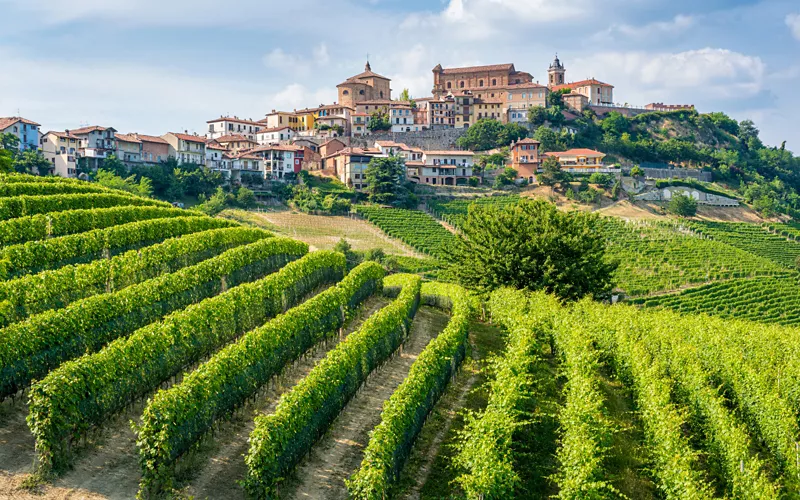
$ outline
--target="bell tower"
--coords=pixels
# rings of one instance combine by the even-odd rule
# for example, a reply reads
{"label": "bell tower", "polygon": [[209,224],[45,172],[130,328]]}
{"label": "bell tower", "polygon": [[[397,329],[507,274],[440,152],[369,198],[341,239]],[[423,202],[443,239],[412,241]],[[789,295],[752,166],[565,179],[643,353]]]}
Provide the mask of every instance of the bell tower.
{"label": "bell tower", "polygon": [[549,78],[548,82],[548,86],[553,87],[553,86],[562,85],[565,83],[565,74],[566,70],[556,54],[555,58],[553,62],[549,67],[548,72]]}

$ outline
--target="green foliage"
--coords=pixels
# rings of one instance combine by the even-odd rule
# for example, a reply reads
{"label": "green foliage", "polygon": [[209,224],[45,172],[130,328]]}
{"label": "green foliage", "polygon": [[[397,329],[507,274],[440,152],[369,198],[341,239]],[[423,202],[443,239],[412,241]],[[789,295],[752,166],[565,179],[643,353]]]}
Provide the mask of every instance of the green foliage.
{"label": "green foliage", "polygon": [[338,214],[347,213],[351,210],[351,205],[350,201],[333,194],[322,195],[316,188],[310,189],[304,184],[299,186],[294,186],[292,190],[293,195],[289,202],[292,207],[305,213],[318,212],[326,212],[332,214]]}
{"label": "green foliage", "polygon": [[443,260],[449,260],[451,250],[458,239],[429,215],[421,211],[400,209],[384,208],[374,206],[358,205],[355,210],[390,236],[397,238],[424,253]]}
{"label": "green foliage", "polygon": [[493,187],[495,189],[500,189],[506,186],[513,185],[518,177],[518,172],[514,169],[510,167],[506,167],[503,172],[497,175]]}
{"label": "green foliage", "polygon": [[[152,193],[152,183],[149,178],[142,177],[137,184],[135,175],[124,178],[116,175],[110,170],[99,169],[96,175],[96,182],[100,185],[108,188],[131,193],[144,197],[150,197]],[[115,158],[112,154],[111,158]]]}
{"label": "green foliage", "polygon": [[250,209],[256,207],[256,199],[255,195],[253,191],[245,187],[239,187],[236,197],[237,205],[242,208],[246,209]]}
{"label": "green foliage", "polygon": [[17,155],[14,161],[14,168],[17,172],[24,173],[32,173],[40,175],[46,175],[52,167],[52,164],[38,151],[25,150]]}
{"label": "green foliage", "polygon": [[[143,476],[142,492],[150,490],[152,485],[168,486],[171,478],[168,472],[172,463],[211,429],[216,420],[232,414],[283,368],[319,342],[336,336],[345,321],[359,304],[381,287],[384,271],[378,264],[366,263],[353,270],[338,284],[248,333],[216,354],[179,384],[157,394],[145,409],[137,432]],[[341,259],[333,260],[332,267],[341,270]]]}
{"label": "green foliage", "polygon": [[537,180],[539,184],[546,186],[554,186],[558,185],[562,186],[571,179],[570,174],[562,169],[561,165],[557,158],[553,157],[546,157],[542,164],[542,172],[537,174]]}
{"label": "green foliage", "polygon": [[16,179],[11,179],[12,182],[5,183],[0,186],[0,197],[5,198],[25,195],[31,196],[98,193],[124,195],[122,191],[108,189],[104,187],[87,183],[64,183],[42,182],[15,182]]}
{"label": "green foliage", "polygon": [[178,238],[170,238],[161,243],[115,256],[110,259],[99,259],[85,264],[64,266],[58,269],[24,276],[16,279],[0,282],[0,302],[7,301],[7,309],[0,313],[0,327],[48,310],[62,308],[75,301],[97,294],[114,292],[129,286],[197,263],[217,253],[239,245],[253,242],[271,235],[265,231],[241,228],[223,228],[203,231]]}
{"label": "green foliage", "polygon": [[461,228],[466,220],[469,208],[472,204],[503,206],[514,205],[518,203],[521,198],[517,195],[505,195],[467,199],[457,199],[434,198],[427,200],[427,208],[436,217],[441,219],[458,228]]}
{"label": "green foliage", "polygon": [[356,499],[373,499],[390,497],[391,488],[398,480],[404,464],[410,454],[412,446],[428,415],[445,390],[465,356],[469,324],[477,308],[477,304],[466,290],[456,285],[436,283],[424,283],[421,290],[423,303],[451,310],[451,318],[444,330],[428,344],[412,365],[408,375],[384,405],[380,422],[372,432],[360,467],[347,483],[350,496]]}
{"label": "green foliage", "polygon": [[0,198],[0,221],[26,216],[43,213],[78,209],[105,208],[124,205],[133,206],[149,206],[172,207],[166,203],[128,195],[114,194],[80,193],[78,194],[67,194],[35,196],[24,195],[5,198]]}
{"label": "green foliage", "polygon": [[[307,245],[292,240],[271,238],[244,247],[236,248],[200,264],[157,279],[163,283],[198,275],[204,276],[192,279],[190,286],[208,279],[216,282],[209,293],[196,296],[162,321],[140,321],[129,337],[122,336],[95,354],[88,354],[60,366],[31,388],[29,426],[36,439],[40,467],[45,471],[51,468],[60,469],[68,462],[70,451],[68,441],[78,438],[94,426],[99,425],[132,402],[153,390],[163,381],[247,331],[253,329],[296,303],[318,286],[341,278],[343,271],[341,263],[335,268],[336,258],[329,252],[319,252],[293,263],[307,252]],[[132,299],[148,288],[153,299],[158,300],[157,282],[132,286],[114,295],[125,294]],[[219,285],[222,275],[233,288],[227,291]],[[95,351],[87,341],[87,352]],[[280,269],[263,280],[259,278]],[[91,344],[98,348],[96,337]],[[100,315],[95,322],[102,324]]]}
{"label": "green foliage", "polygon": [[3,149],[12,153],[13,158],[19,150],[19,146],[20,142],[19,138],[15,135],[11,133],[0,133],[0,149]]}
{"label": "green foliage", "polygon": [[476,163],[483,168],[497,168],[504,167],[508,159],[509,155],[508,149],[504,147],[501,151],[495,153],[478,155],[476,159]]}
{"label": "green foliage", "polygon": [[276,485],[303,457],[318,438],[323,435],[338,414],[363,383],[370,372],[392,354],[404,340],[420,301],[421,278],[411,275],[394,275],[384,280],[384,287],[401,287],[399,294],[393,302],[368,318],[356,332],[348,336],[347,340],[338,344],[311,372],[280,399],[273,414],[256,417],[256,427],[249,438],[250,448],[245,460],[248,468],[245,488],[252,497],[263,498],[271,495]]}
{"label": "green foliage", "polygon": [[14,171],[13,164],[13,154],[10,150],[6,149],[0,149],[0,173],[9,173]]}
{"label": "green foliage", "polygon": [[385,204],[391,204],[399,199],[402,194],[403,184],[405,177],[405,168],[404,161],[401,157],[393,156],[387,157],[375,157],[371,159],[364,174],[367,185],[365,189],[369,196],[369,200],[374,203]]}
{"label": "green foliage", "polygon": [[571,93],[571,89],[566,88],[556,91],[548,92],[546,100],[547,100],[547,106],[562,109],[564,108],[563,95]]}
{"label": "green foliage", "polygon": [[456,245],[453,254],[452,274],[463,286],[485,293],[504,286],[533,291],[543,289],[565,299],[574,300],[584,296],[606,297],[612,289],[612,277],[616,264],[607,261],[605,254],[605,243],[602,233],[598,231],[598,218],[590,213],[561,213],[553,204],[540,200],[522,200],[517,204],[509,207],[471,206],[467,220],[462,228],[465,238]]}
{"label": "green foliage", "polygon": [[697,201],[692,197],[679,192],[675,191],[667,205],[667,210],[671,213],[683,217],[692,217],[696,215],[697,209]]}
{"label": "green foliage", "polygon": [[298,242],[271,238],[244,246],[234,248],[198,264],[130,286],[114,293],[97,295],[74,302],[62,309],[47,311],[5,328],[0,333],[0,398],[10,396],[66,361],[87,352],[94,352],[113,339],[123,336],[188,305],[217,294],[227,286],[254,279],[274,271],[307,251],[307,246]]}
{"label": "green foliage", "polygon": [[528,123],[532,126],[537,128],[549,124],[555,127],[559,127],[564,124],[565,120],[561,107],[547,107],[535,106],[528,109]]}
{"label": "green foliage", "polygon": [[367,129],[371,132],[375,132],[386,131],[391,130],[391,123],[388,114],[384,110],[380,110],[372,113],[369,121],[367,125]]}
{"label": "green foliage", "polygon": [[639,165],[635,165],[630,171],[630,175],[635,178],[641,178],[645,176],[645,172],[644,171]]}
{"label": "green foliage", "polygon": [[215,194],[196,206],[192,209],[198,211],[210,216],[216,215],[234,202],[233,196],[227,193],[220,187],[218,187]]}
{"label": "green foliage", "polygon": [[550,128],[545,126],[540,126],[534,133],[533,138],[540,142],[540,150],[543,154],[544,152],[563,151],[568,149],[571,141],[571,136],[565,131],[558,133],[554,131]]}
{"label": "green foliage", "polygon": [[456,142],[459,148],[475,151],[483,151],[508,146],[515,141],[528,136],[528,129],[516,123],[503,124],[496,120],[492,119],[480,119],[465,132]]}
{"label": "green foliage", "polygon": [[0,261],[8,259],[9,263],[6,269],[7,277],[14,277],[60,267],[67,264],[90,261],[106,252],[110,254],[160,241],[167,238],[204,230],[234,226],[231,222],[218,219],[190,216],[192,217],[173,217],[139,221],[86,232],[8,246],[0,250]]}
{"label": "green foliage", "polygon": [[615,176],[611,174],[594,173],[589,176],[588,183],[599,185],[605,187],[610,187],[614,184],[616,180]]}

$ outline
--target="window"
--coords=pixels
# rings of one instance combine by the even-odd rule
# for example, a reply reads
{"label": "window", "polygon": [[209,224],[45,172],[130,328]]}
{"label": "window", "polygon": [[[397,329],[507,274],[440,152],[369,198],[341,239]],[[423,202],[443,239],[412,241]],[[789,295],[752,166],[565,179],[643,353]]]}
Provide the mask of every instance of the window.
{"label": "window", "polygon": [[362,88],[359,92],[359,95],[364,95],[364,91]]}
{"label": "window", "polygon": [[479,86],[482,87],[484,86],[484,80],[480,80],[479,82]]}
{"label": "window", "polygon": [[466,82],[462,81],[460,83],[460,88],[462,88],[463,89],[465,85],[465,83]]}
{"label": "window", "polygon": [[492,86],[496,86],[497,85],[497,81],[496,79],[492,79]]}
{"label": "window", "polygon": [[[508,99],[510,102],[513,98],[513,94],[509,93],[508,95]],[[524,99],[524,95],[523,93],[523,97]]]}
{"label": "window", "polygon": [[451,89],[451,82],[447,82],[447,89]]}

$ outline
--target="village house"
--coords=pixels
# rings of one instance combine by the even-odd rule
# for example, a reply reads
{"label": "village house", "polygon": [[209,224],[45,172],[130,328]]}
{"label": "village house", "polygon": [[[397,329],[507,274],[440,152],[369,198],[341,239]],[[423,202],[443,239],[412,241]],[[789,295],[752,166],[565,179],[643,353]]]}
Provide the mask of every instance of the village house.
{"label": "village house", "polygon": [[225,154],[229,152],[227,148],[220,144],[215,140],[207,140],[205,150],[205,166],[211,170],[220,172],[226,180],[230,180],[230,167],[229,160],[226,161]]}
{"label": "village house", "polygon": [[298,131],[305,130],[305,120],[300,120],[300,119],[296,112],[288,112],[272,110],[260,123],[265,126],[265,128],[277,129],[287,127],[294,131]]}
{"label": "village house", "polygon": [[473,176],[474,153],[470,151],[423,151],[421,162],[415,161],[406,162],[407,177],[411,182],[439,186],[466,185],[469,178]]}
{"label": "village house", "polygon": [[141,140],[134,135],[130,134],[115,134],[117,145],[116,155],[119,160],[123,161],[126,165],[130,166],[141,163],[143,146]]}
{"label": "village house", "polygon": [[[277,180],[282,180],[293,178],[302,169],[302,154],[303,148],[299,146],[289,145],[264,145],[251,150],[246,153],[249,155],[255,156],[262,160],[265,177]],[[299,163],[295,157],[298,152],[301,156]]]}
{"label": "village house", "polygon": [[256,135],[256,140],[259,145],[265,145],[278,143],[282,141],[290,140],[296,135],[296,131],[288,126],[279,126],[281,127],[269,128],[265,128],[259,131]]}
{"label": "village house", "polygon": [[73,178],[77,177],[77,157],[81,139],[67,131],[62,132],[56,131],[49,131],[41,137],[41,147],[43,156],[52,163],[51,173],[61,177]]}
{"label": "village house", "polygon": [[238,117],[222,117],[208,121],[208,131],[205,138],[211,139],[215,139],[223,136],[236,134],[243,135],[252,140],[255,140],[255,134],[266,125],[250,120],[239,119]]}
{"label": "village house", "polygon": [[525,84],[516,85],[513,89],[509,88],[504,101],[505,107],[504,115],[502,121],[516,123],[522,123],[527,122],[528,116],[528,110],[532,107],[546,107],[547,103],[547,96],[549,92],[546,86],[543,86],[536,83],[527,83]]}
{"label": "village house", "polygon": [[163,139],[159,137],[136,133],[130,134],[142,143],[141,156],[143,162],[152,164],[166,161],[169,156],[169,144]]}
{"label": "village house", "polygon": [[604,166],[603,160],[606,155],[604,153],[589,149],[581,148],[558,152],[552,152],[544,153],[544,157],[554,157],[558,160],[563,170],[572,173],[592,173],[597,172],[608,173],[617,172],[620,170]]}
{"label": "village house", "polygon": [[83,163],[84,168],[96,171],[109,156],[116,154],[117,150],[116,131],[113,127],[89,126],[68,131],[70,134],[80,138],[80,144],[78,150],[79,163]]}
{"label": "village house", "polygon": [[389,156],[398,156],[402,158],[407,162],[412,161],[422,161],[423,154],[423,150],[418,148],[412,148],[405,144],[392,141],[376,141],[373,148],[377,149],[382,153]]}
{"label": "village house", "polygon": [[367,149],[346,147],[334,153],[327,159],[331,168],[342,183],[356,190],[362,190],[367,186],[365,175],[368,166],[371,160],[376,157],[387,157],[380,150],[374,149]]}
{"label": "village house", "polygon": [[523,179],[531,183],[535,182],[536,173],[541,166],[541,159],[539,151],[540,142],[530,138],[526,138],[518,141],[510,146],[510,167],[517,171],[518,175],[517,179]]}
{"label": "village house", "polygon": [[435,97],[416,99],[418,117],[415,121],[430,129],[436,130],[437,129],[454,128],[455,124],[455,98],[451,95],[440,98]]}
{"label": "village house", "polygon": [[236,153],[242,150],[252,149],[260,144],[255,140],[250,139],[244,135],[233,134],[235,135],[228,135],[219,137],[212,140],[216,143],[220,145],[229,151]]}
{"label": "village house", "polygon": [[370,113],[360,113],[356,112],[356,113],[351,114],[351,121],[350,125],[351,135],[355,137],[360,136],[366,135],[370,132],[368,128],[370,117]]}
{"label": "village house", "polygon": [[31,150],[39,150],[41,140],[40,133],[40,129],[41,125],[31,120],[20,117],[4,117],[0,119],[0,134],[11,134],[15,136],[19,139],[19,147],[20,151]]}
{"label": "village house", "polygon": [[204,138],[196,135],[191,135],[187,133],[178,133],[170,132],[161,136],[168,144],[169,148],[169,156],[176,158],[179,164],[192,163],[202,165],[205,163],[205,149],[206,143]]}
{"label": "village house", "polygon": [[365,66],[365,71],[359,74],[349,78],[337,86],[338,92],[338,103],[351,109],[355,109],[357,103],[365,101],[382,100],[391,100],[391,96],[390,79],[373,72],[368,61]]}

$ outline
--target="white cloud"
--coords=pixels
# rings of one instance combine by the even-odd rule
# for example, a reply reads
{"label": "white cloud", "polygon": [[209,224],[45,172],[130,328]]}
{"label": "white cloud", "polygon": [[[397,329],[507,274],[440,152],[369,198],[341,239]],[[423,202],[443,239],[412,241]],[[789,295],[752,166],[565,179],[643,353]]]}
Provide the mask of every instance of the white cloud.
{"label": "white cloud", "polygon": [[793,13],[786,16],[785,21],[786,24],[790,29],[794,37],[798,40],[800,40],[800,14],[796,13]]}
{"label": "white cloud", "polygon": [[326,65],[330,62],[330,58],[327,45],[323,42],[316,46],[313,50],[313,57],[316,64],[321,65]]}
{"label": "white cloud", "polygon": [[285,110],[301,109],[308,107],[315,107],[321,104],[330,104],[336,101],[337,97],[337,92],[335,87],[327,88],[322,88],[312,91],[308,89],[305,85],[298,83],[292,83],[274,94],[268,97],[268,101],[271,105],[272,109]]}
{"label": "white cloud", "polygon": [[269,68],[285,74],[289,74],[299,77],[307,77],[311,75],[312,71],[328,65],[330,61],[327,45],[323,42],[312,49],[311,55],[304,56],[297,54],[291,54],[286,52],[281,48],[275,48],[263,57],[264,64]]}
{"label": "white cloud", "polygon": [[695,25],[697,21],[696,17],[685,15],[678,15],[668,21],[659,21],[643,25],[617,24],[613,24],[606,30],[599,33],[595,38],[598,39],[613,39],[618,34],[630,38],[638,40],[649,38],[656,38],[662,35],[674,35],[682,33]]}

